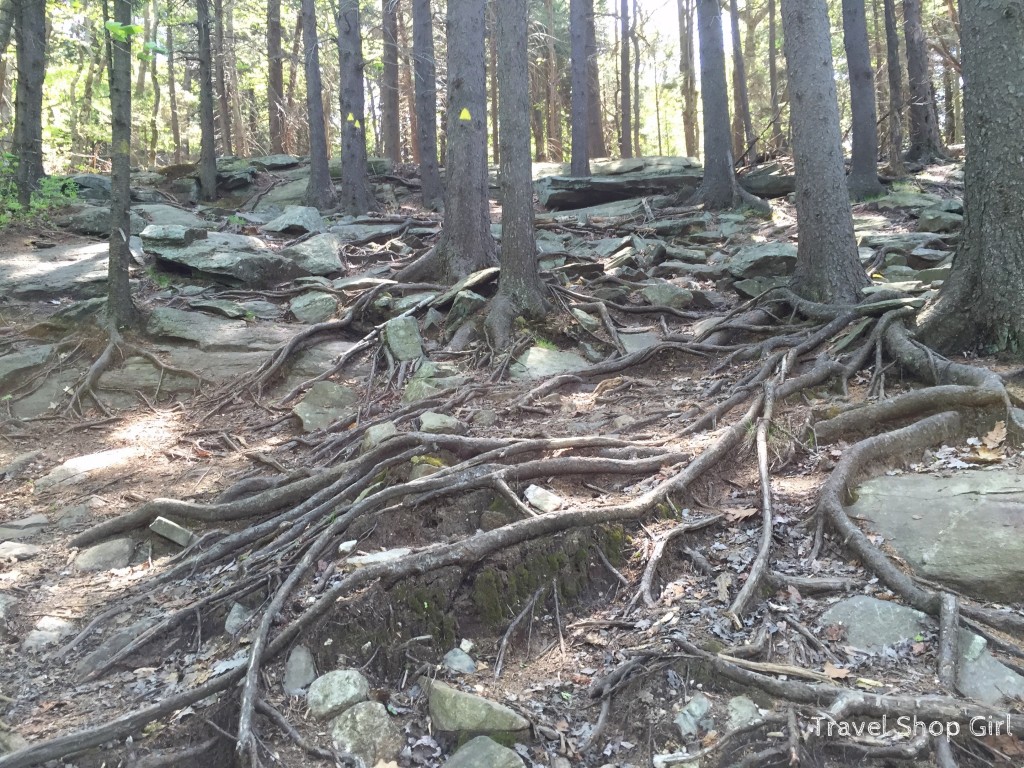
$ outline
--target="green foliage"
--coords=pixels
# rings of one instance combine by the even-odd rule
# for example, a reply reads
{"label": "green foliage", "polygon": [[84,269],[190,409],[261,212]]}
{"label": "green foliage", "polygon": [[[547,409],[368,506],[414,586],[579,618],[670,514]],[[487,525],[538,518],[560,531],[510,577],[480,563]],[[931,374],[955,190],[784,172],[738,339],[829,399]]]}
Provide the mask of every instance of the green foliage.
{"label": "green foliage", "polygon": [[28,225],[38,225],[46,222],[54,212],[64,207],[77,198],[77,186],[62,177],[44,177],[40,179],[27,207],[22,205],[19,199],[16,178],[19,157],[9,152],[2,152],[0,156],[0,230],[15,224]]}
{"label": "green foliage", "polygon": [[131,36],[143,32],[143,27],[137,24],[124,25],[112,20],[106,22],[104,26],[107,31],[114,40],[121,42],[127,42]]}

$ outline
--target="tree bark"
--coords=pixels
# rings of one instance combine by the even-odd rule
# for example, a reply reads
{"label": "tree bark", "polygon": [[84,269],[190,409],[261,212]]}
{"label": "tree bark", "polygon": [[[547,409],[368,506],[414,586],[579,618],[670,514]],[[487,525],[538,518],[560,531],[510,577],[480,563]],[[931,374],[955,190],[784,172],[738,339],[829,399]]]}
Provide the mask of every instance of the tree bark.
{"label": "tree bark", "polygon": [[553,0],[545,0],[546,16],[546,32],[545,37],[546,51],[547,121],[548,159],[553,162],[560,162],[564,159],[562,121],[562,105],[559,96],[559,85],[560,75],[555,44],[556,38],[555,17]]}
{"label": "tree bark", "polygon": [[0,56],[5,55],[9,46],[12,34],[15,18],[17,11],[15,7],[15,0],[0,0]]}
{"label": "tree bark", "polygon": [[420,171],[422,196],[424,207],[437,210],[442,200],[442,193],[438,165],[436,95],[436,69],[430,0],[412,0],[415,96],[418,130],[416,139],[419,145],[421,158]]}
{"label": "tree bark", "polygon": [[199,168],[200,192],[202,199],[210,201],[216,199],[216,166],[214,100],[212,76],[212,49],[210,35],[210,11],[209,0],[196,0],[197,12],[199,76],[201,144]]}
{"label": "tree bark", "polygon": [[310,173],[304,197],[304,204],[321,210],[332,209],[338,205],[338,199],[329,168],[329,151],[325,123],[326,114],[324,108],[315,0],[302,0],[301,7],[302,38],[304,47],[304,71],[306,83],[306,99],[310,162]]}
{"label": "tree bark", "polygon": [[495,245],[491,235],[488,193],[485,68],[485,0],[448,0],[447,11],[448,93],[445,207],[444,227],[436,251],[438,263],[435,273],[444,283],[453,283],[473,272],[495,264]]}
{"label": "tree bark", "polygon": [[281,7],[281,0],[267,0],[268,89],[267,93],[269,117],[269,135],[272,154],[284,153],[284,95]]}
{"label": "tree bark", "polygon": [[233,149],[230,100],[230,94],[225,67],[225,53],[224,0],[214,0],[214,32],[215,36],[213,56],[218,94],[218,113],[220,122],[222,146],[225,155],[233,155]]}
{"label": "tree bark", "polygon": [[411,58],[411,47],[408,34],[408,19],[401,5],[398,14],[398,25],[400,48],[400,73],[399,77],[401,96],[405,104],[405,111],[408,117],[408,131],[402,131],[402,140],[413,163],[419,165],[422,160],[419,144],[417,140],[418,132],[418,123],[416,111]]}
{"label": "tree bark", "polygon": [[907,160],[925,162],[946,157],[942,145],[928,64],[928,51],[921,18],[921,0],[904,0],[904,28],[907,50],[907,65],[910,96],[910,145],[907,155]]}
{"label": "tree bark", "polygon": [[842,0],[843,22],[843,36],[849,74],[852,121],[852,149],[851,170],[848,179],[849,194],[856,200],[881,195],[884,191],[877,174],[877,159],[878,155],[874,80],[870,58],[864,0]]}
{"label": "tree bark", "polygon": [[641,100],[640,69],[640,59],[639,38],[637,28],[639,18],[637,0],[632,0],[632,16],[630,34],[633,70],[632,75],[633,80],[632,95],[632,128],[633,132],[632,145],[634,154],[639,156],[643,154],[640,141],[640,130],[641,118],[640,114]]}
{"label": "tree bark", "polygon": [[382,0],[382,29],[383,43],[381,95],[382,127],[382,135],[384,155],[394,163],[399,165],[402,161],[401,152],[400,110],[398,67],[398,0]]}
{"label": "tree bark", "polygon": [[[151,170],[156,168],[156,158],[159,134],[158,129],[161,101],[161,92],[157,72],[157,58],[155,52],[150,52],[149,67],[153,90],[153,104],[150,119],[150,128],[148,162]],[[158,28],[158,0],[152,0],[152,16],[153,20],[151,29],[152,41],[156,43]]]}
{"label": "tree bark", "polygon": [[620,25],[620,115],[619,135],[620,155],[623,159],[633,157],[632,137],[631,76],[631,70],[629,16],[628,0],[621,0],[619,17]]}
{"label": "tree bark", "polygon": [[489,136],[492,152],[492,162],[496,165],[500,164],[499,110],[500,91],[498,77],[498,54],[496,10],[497,0],[489,0],[487,12],[487,21],[490,32],[487,36],[490,41],[488,72],[490,101],[489,106],[490,131]]}
{"label": "tree bark", "polygon": [[[695,50],[693,42],[694,28],[694,0],[677,0],[677,7],[679,22],[680,52],[679,65],[685,152],[689,157],[699,157],[700,153],[697,107]],[[769,65],[775,67],[774,60],[769,59]]]}
{"label": "tree bark", "polygon": [[1024,354],[1024,164],[1006,159],[1019,157],[1024,141],[1024,99],[1007,97],[1018,92],[1024,79],[1024,62],[1019,44],[1024,37],[1024,9],[1013,0],[960,0],[964,92],[965,178],[965,226],[949,279],[945,283],[934,306],[925,318],[920,338],[945,354],[978,350],[985,354],[998,353],[1020,359]]}
{"label": "tree bark", "polygon": [[778,57],[777,40],[776,0],[768,0],[769,31],[768,46],[769,72],[769,92],[771,116],[771,141],[773,152],[777,153],[785,147],[785,137],[782,131],[781,110],[777,61]]}
{"label": "tree bark", "polygon": [[894,176],[903,176],[905,172],[902,156],[903,130],[903,102],[902,69],[895,5],[895,0],[883,0],[885,31],[886,35],[887,67],[889,87],[889,114],[888,121],[889,173]]}
{"label": "tree bark", "polygon": [[[111,229],[109,240],[107,319],[117,329],[132,325],[135,320],[135,310],[132,300],[129,281],[130,195],[132,106],[132,60],[130,39],[107,33],[107,41],[111,115],[111,194],[110,213]],[[132,0],[114,0],[114,21],[124,27],[132,24]]]}
{"label": "tree bark", "polygon": [[359,0],[341,0],[337,22],[341,85],[342,151],[342,168],[340,206],[344,212],[354,215],[364,213],[375,206],[367,175],[367,152],[365,132],[364,67],[360,18]]}
{"label": "tree bark", "polygon": [[[507,346],[515,316],[525,315],[533,318],[543,316],[547,309],[544,286],[539,276],[534,228],[533,193],[529,125],[529,85],[527,45],[527,0],[500,0],[497,15],[497,38],[499,47],[500,109],[500,167],[502,214],[501,274],[497,293],[489,308],[486,324],[494,345],[499,349]],[[581,99],[581,109],[585,108],[585,101]]]}
{"label": "tree bark", "polygon": [[794,291],[811,300],[829,303],[856,303],[861,297],[860,289],[869,283],[859,260],[845,175],[827,8],[824,3],[807,3],[802,0],[781,0],[791,111],[792,139],[796,181],[796,203],[799,232],[798,259],[793,281]]}
{"label": "tree bark", "polygon": [[[586,44],[587,9],[585,0],[570,0],[571,83],[571,167],[570,172],[572,176],[586,176],[590,174],[589,155],[588,119],[589,101],[589,71]],[[527,110],[529,107],[529,94],[527,93]]]}
{"label": "tree bark", "polygon": [[234,18],[235,0],[225,0],[225,70],[229,99],[233,137],[233,148],[238,155],[244,157],[249,155],[249,140],[246,129],[246,122],[243,116],[242,101],[242,94],[239,84],[236,48],[236,40],[234,32]]}
{"label": "tree bark", "polygon": [[301,12],[296,15],[295,29],[291,43],[291,51],[289,61],[289,74],[285,97],[285,107],[283,131],[283,142],[285,152],[293,152],[297,151],[294,133],[296,93],[297,85],[302,36],[302,16]]}
{"label": "tree bark", "polygon": [[170,112],[170,121],[174,151],[174,164],[182,163],[182,148],[177,88],[176,83],[174,38],[172,24],[167,24],[165,32],[165,46],[167,50],[167,68],[168,96]]}
{"label": "tree bark", "polygon": [[21,0],[15,4],[15,15],[14,27],[16,43],[16,59],[18,75],[16,90],[13,153],[19,158],[15,177],[19,202],[24,208],[30,205],[32,196],[44,174],[42,155],[42,113],[43,91],[46,69],[45,35],[46,29],[46,0]]}
{"label": "tree bark", "polygon": [[593,0],[584,0],[586,5],[586,51],[590,83],[589,88],[588,118],[589,122],[588,133],[589,154],[590,158],[606,157],[608,153],[604,130],[604,116],[601,97],[599,69],[597,59],[597,47]]}
{"label": "tree bark", "polygon": [[742,162],[744,156],[749,150],[751,161],[756,161],[756,141],[751,118],[746,74],[740,33],[738,4],[737,0],[730,0],[730,18],[733,60],[733,89],[735,105],[735,117],[740,129],[737,133],[737,148],[734,157]]}

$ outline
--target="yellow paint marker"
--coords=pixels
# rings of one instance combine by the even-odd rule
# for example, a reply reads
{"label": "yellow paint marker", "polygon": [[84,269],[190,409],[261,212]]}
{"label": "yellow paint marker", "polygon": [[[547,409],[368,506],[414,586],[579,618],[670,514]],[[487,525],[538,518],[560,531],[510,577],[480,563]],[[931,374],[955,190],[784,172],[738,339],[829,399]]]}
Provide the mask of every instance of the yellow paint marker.
{"label": "yellow paint marker", "polygon": [[356,121],[353,113],[349,112],[347,116],[346,121],[351,123]]}
{"label": "yellow paint marker", "polygon": [[470,112],[467,108],[463,108],[459,116],[460,121],[471,121],[472,117]]}

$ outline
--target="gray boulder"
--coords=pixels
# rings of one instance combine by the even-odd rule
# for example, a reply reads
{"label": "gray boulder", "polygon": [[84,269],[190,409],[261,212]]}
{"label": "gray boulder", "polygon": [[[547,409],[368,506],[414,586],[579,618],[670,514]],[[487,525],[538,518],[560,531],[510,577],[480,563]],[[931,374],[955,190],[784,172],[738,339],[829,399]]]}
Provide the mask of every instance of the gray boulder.
{"label": "gray boulder", "polygon": [[355,411],[358,407],[359,397],[357,393],[348,387],[329,381],[321,381],[313,384],[302,400],[293,407],[293,412],[301,419],[303,431],[308,432],[326,428]]}
{"label": "gray boulder", "polygon": [[515,379],[531,379],[544,378],[563,373],[570,373],[584,370],[590,366],[586,360],[575,352],[557,350],[539,346],[534,346],[527,350],[511,367],[511,376]]}
{"label": "gray boulder", "polygon": [[119,538],[100,543],[92,546],[79,553],[75,560],[75,566],[81,571],[101,571],[122,568],[127,566],[134,551],[134,542],[128,538]]}
{"label": "gray boulder", "polygon": [[400,731],[392,721],[384,705],[375,701],[364,701],[353,706],[334,718],[330,725],[330,736],[338,748],[357,756],[368,766],[375,766],[382,761],[394,761],[405,742]]}
{"label": "gray boulder", "polygon": [[341,271],[345,268],[340,257],[341,251],[341,243],[336,235],[332,233],[323,233],[290,247],[283,249],[279,254],[293,260],[302,269],[312,275],[330,275]]}
{"label": "gray boulder", "polygon": [[289,696],[300,695],[316,678],[316,667],[312,654],[305,645],[297,645],[290,652],[285,667],[283,683],[284,692]]}
{"label": "gray boulder", "polygon": [[0,356],[0,388],[20,382],[23,376],[33,369],[46,363],[49,359],[54,349],[54,345],[39,345]]}
{"label": "gray boulder", "polygon": [[477,671],[477,666],[474,660],[466,652],[459,648],[453,648],[445,654],[442,660],[442,665],[448,670],[457,674],[473,674]]}
{"label": "gray boulder", "polygon": [[75,631],[75,625],[71,622],[54,616],[43,616],[36,623],[33,628],[26,636],[21,645],[22,650],[29,652],[37,652],[54,645],[70,635]]}
{"label": "gray boulder", "polygon": [[651,306],[661,306],[678,309],[685,308],[693,302],[693,293],[686,289],[666,281],[659,280],[648,283],[641,291],[643,297]]}
{"label": "gray boulder", "polygon": [[499,744],[486,736],[478,736],[465,743],[444,763],[444,768],[511,768],[524,768],[525,764],[516,752]]}
{"label": "gray boulder", "polygon": [[211,232],[206,239],[195,242],[185,248],[154,247],[151,243],[149,249],[157,254],[157,266],[174,265],[175,271],[180,271],[182,267],[188,268],[195,276],[209,278],[231,286],[266,287],[302,276],[306,273],[296,262],[271,250],[259,239],[245,236]]}
{"label": "gray boulder", "polygon": [[201,217],[194,213],[168,204],[140,204],[133,207],[133,211],[142,215],[144,219],[152,224],[162,226],[181,226],[187,228],[212,230],[218,228],[218,223]]}
{"label": "gray boulder", "polygon": [[[59,226],[77,234],[101,237],[108,237],[111,232],[110,208],[106,206],[84,205],[57,219]],[[133,210],[130,215],[130,234],[139,235],[147,225],[146,220]]]}
{"label": "gray boulder", "polygon": [[298,234],[311,233],[321,233],[326,231],[327,227],[317,208],[305,206],[288,206],[281,215],[261,227],[265,232]]}
{"label": "gray boulder", "polygon": [[437,681],[420,681],[429,687],[428,698],[428,707],[434,728],[441,731],[475,734],[516,735],[528,729],[530,724],[526,719],[506,706],[477,695],[464,692]]}
{"label": "gray boulder", "polygon": [[369,695],[369,685],[365,677],[357,670],[333,670],[311,682],[307,695],[307,704],[312,715],[317,719],[325,720],[341,713],[360,702],[365,702]]}
{"label": "gray boulder", "polygon": [[178,224],[159,225],[155,224],[149,224],[142,231],[140,235],[144,247],[152,245],[159,248],[176,247],[185,247],[198,240],[207,238],[207,230],[200,228],[188,227]]}
{"label": "gray boulder", "polygon": [[464,423],[453,417],[448,415],[427,411],[420,416],[420,431],[435,434],[465,434],[468,428]]}
{"label": "gray boulder", "polygon": [[918,231],[941,233],[952,232],[960,230],[963,224],[963,216],[957,213],[950,212],[937,207],[933,207],[922,211],[918,220]]}
{"label": "gray boulder", "polygon": [[383,337],[388,349],[397,361],[410,361],[418,359],[423,355],[423,343],[415,317],[409,316],[393,318],[385,324],[383,330]]}
{"label": "gray boulder", "polygon": [[698,737],[702,731],[706,732],[712,730],[713,722],[710,717],[711,703],[709,699],[701,693],[696,693],[677,716],[674,721],[684,742],[692,741]]}
{"label": "gray boulder", "polygon": [[726,262],[726,267],[732,275],[740,279],[760,277],[778,277],[792,274],[796,266],[797,254],[797,246],[787,243],[770,242],[762,244],[743,246]]}
{"label": "gray boulder", "polygon": [[323,322],[330,319],[337,310],[337,301],[332,295],[318,291],[311,291],[293,298],[289,304],[289,308],[296,319],[303,323],[314,324]]}

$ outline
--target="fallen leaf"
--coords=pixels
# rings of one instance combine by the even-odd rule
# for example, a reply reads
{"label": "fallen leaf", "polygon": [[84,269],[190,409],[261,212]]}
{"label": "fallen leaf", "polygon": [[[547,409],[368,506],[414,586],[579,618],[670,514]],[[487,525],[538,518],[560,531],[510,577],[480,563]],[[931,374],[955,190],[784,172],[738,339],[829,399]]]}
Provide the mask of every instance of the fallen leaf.
{"label": "fallen leaf", "polygon": [[885,684],[881,682],[865,678],[858,678],[856,681],[856,685],[863,688],[876,688],[885,687]]}
{"label": "fallen leaf", "polygon": [[[1003,754],[1012,757],[1024,756],[1024,741],[1011,734],[1000,733],[1002,734],[989,736],[980,739],[985,743],[993,747]],[[996,721],[996,725],[1006,725],[1001,721]]]}
{"label": "fallen leaf", "polygon": [[1007,430],[1005,421],[998,421],[993,428],[983,439],[985,447],[992,449],[999,447],[1004,443],[1007,435]]}
{"label": "fallen leaf", "polygon": [[838,642],[844,639],[846,635],[846,627],[841,624],[832,624],[825,628],[824,633],[827,639],[833,642]]}
{"label": "fallen leaf", "polygon": [[830,678],[834,680],[843,680],[850,676],[850,670],[837,667],[830,662],[826,662],[824,666],[824,673]]}
{"label": "fallen leaf", "polygon": [[797,588],[792,585],[788,586],[789,597],[792,602],[796,603],[800,603],[803,599],[801,594]]}
{"label": "fallen leaf", "polygon": [[922,642],[919,642],[912,644],[911,649],[912,653],[916,656],[920,656],[927,652],[928,647],[927,643]]}
{"label": "fallen leaf", "polygon": [[742,508],[735,508],[723,510],[728,519],[733,522],[750,518],[760,514],[759,510],[753,507],[744,507]]}

